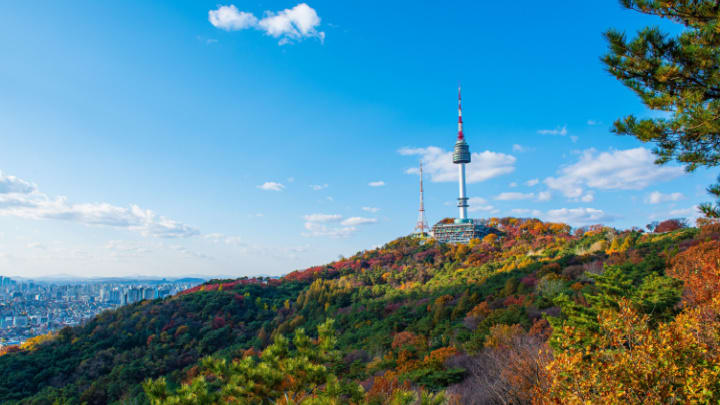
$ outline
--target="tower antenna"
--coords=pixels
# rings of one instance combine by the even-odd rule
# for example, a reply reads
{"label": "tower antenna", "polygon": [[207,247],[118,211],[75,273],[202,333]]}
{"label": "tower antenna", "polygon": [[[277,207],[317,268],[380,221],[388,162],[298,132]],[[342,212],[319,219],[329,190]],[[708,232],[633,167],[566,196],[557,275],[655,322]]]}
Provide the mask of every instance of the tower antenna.
{"label": "tower antenna", "polygon": [[429,230],[425,215],[424,202],[423,177],[422,162],[420,162],[419,170],[420,178],[420,202],[418,220],[415,229],[416,233],[422,236],[426,234],[426,230]]}

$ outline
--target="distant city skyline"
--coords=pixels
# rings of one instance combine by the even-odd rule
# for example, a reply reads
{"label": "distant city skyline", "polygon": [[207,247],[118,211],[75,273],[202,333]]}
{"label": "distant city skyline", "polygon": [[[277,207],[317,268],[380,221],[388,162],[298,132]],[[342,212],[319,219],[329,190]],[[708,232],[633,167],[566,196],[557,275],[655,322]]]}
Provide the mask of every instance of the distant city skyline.
{"label": "distant city skyline", "polygon": [[32,278],[61,274],[86,277],[141,275],[175,278],[187,275],[228,276],[280,275],[381,245],[413,231],[418,216],[418,161],[423,163],[426,215],[431,225],[443,218],[456,216],[458,171],[450,156],[457,134],[457,83],[462,82],[464,131],[473,157],[466,174],[470,217],[527,216],[579,226],[597,223],[626,228],[672,217],[696,217],[696,204],[710,200],[704,189],[718,174],[704,169],[689,175],[676,165],[655,166],[652,145],[610,133],[611,122],[629,113],[649,115],[637,97],[603,70],[599,59],[607,47],[600,33],[612,26],[631,32],[652,23],[674,29],[659,20],[622,10],[616,2],[539,4],[454,3],[452,7],[431,7],[409,1],[364,3],[362,8],[330,1],[222,3],[203,1],[97,3],[89,0],[41,5],[18,1],[1,5],[0,48],[4,56],[0,76],[0,275]]}

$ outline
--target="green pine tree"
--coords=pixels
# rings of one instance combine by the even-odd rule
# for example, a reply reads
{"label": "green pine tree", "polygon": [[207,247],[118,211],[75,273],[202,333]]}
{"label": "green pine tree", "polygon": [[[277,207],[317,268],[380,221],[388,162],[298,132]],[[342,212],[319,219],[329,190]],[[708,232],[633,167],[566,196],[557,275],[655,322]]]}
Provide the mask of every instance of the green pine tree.
{"label": "green pine tree", "polygon": [[[629,40],[625,33],[612,29],[605,33],[609,46],[609,53],[602,58],[610,73],[639,95],[645,105],[650,109],[669,113],[668,117],[640,119],[632,115],[616,121],[613,131],[619,134],[635,136],[642,141],[656,143],[657,163],[661,164],[676,160],[684,164],[688,172],[702,166],[713,167],[720,165],[720,0],[620,0],[622,6],[641,13],[660,17],[682,25],[680,33],[674,36],[668,35],[656,27],[648,27],[638,32],[635,37]],[[708,192],[717,198],[717,202],[702,204],[700,208],[709,217],[720,218],[720,175],[717,184],[708,188]]]}

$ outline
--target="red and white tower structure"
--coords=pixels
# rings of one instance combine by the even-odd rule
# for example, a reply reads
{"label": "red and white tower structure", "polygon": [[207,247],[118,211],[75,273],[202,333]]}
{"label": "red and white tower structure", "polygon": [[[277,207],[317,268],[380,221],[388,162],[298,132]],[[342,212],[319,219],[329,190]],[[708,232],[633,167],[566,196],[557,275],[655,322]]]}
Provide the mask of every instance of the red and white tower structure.
{"label": "red and white tower structure", "polygon": [[469,146],[465,140],[463,130],[463,126],[461,100],[461,89],[459,85],[458,90],[458,133],[453,155],[453,163],[458,164],[459,174],[459,196],[458,200],[459,216],[460,223],[461,222],[467,221],[467,217],[468,199],[466,194],[465,165],[466,164],[471,162],[471,155],[469,150]]}
{"label": "red and white tower structure", "polygon": [[419,170],[420,180],[420,202],[418,220],[415,229],[416,233],[420,235],[424,235],[429,228],[426,220],[424,206],[424,200],[423,179],[422,162],[420,162]]}

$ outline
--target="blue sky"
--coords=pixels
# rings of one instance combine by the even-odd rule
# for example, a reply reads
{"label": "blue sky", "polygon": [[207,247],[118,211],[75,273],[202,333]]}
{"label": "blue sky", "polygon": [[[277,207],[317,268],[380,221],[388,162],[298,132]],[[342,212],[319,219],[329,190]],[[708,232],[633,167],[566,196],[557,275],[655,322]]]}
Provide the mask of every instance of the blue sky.
{"label": "blue sky", "polygon": [[456,213],[457,185],[445,153],[453,146],[456,128],[456,85],[462,81],[465,133],[473,154],[468,187],[472,216],[532,216],[579,225],[602,222],[618,227],[642,226],[655,219],[694,215],[694,205],[709,199],[703,190],[715,174],[702,170],[689,175],[674,167],[654,167],[648,145],[609,133],[611,121],[627,113],[648,114],[634,95],[604,71],[599,59],[606,49],[601,33],[612,25],[630,32],[659,21],[621,9],[616,2],[557,1],[552,7],[534,2],[457,2],[451,7],[429,2],[228,2],[188,1],[159,2],[7,2],[0,6],[0,263],[0,274],[30,276],[54,274],[97,275],[226,275],[281,274],[382,244],[411,231],[417,216],[417,176],[411,172],[421,158],[426,163],[426,210],[431,223]]}

